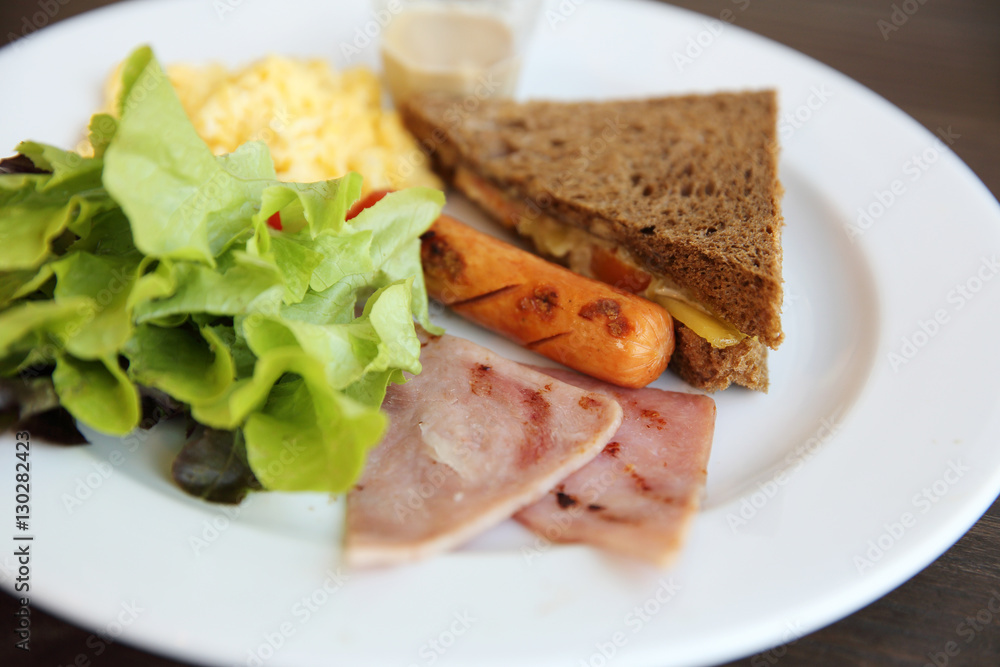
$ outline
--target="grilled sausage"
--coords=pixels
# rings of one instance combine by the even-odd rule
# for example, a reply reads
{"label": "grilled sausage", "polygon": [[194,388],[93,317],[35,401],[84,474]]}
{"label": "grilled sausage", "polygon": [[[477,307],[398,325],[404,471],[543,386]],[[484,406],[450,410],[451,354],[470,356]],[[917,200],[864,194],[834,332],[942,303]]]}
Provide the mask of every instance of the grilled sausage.
{"label": "grilled sausage", "polygon": [[466,318],[566,366],[608,382],[627,387],[642,387],[656,379],[665,370],[674,346],[672,317],[659,305],[597,281],[591,280],[476,230],[444,215],[422,236],[422,260],[428,293]]}

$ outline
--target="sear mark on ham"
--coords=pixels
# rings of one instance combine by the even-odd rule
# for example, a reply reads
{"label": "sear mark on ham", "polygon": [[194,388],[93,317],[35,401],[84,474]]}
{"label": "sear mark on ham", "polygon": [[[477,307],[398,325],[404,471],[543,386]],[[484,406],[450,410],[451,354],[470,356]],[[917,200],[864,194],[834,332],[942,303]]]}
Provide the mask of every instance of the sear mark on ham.
{"label": "sear mark on ham", "polygon": [[669,565],[679,551],[690,523],[699,506],[704,487],[715,422],[715,403],[710,397],[651,389],[623,389],[566,370],[545,368],[540,370],[562,381],[614,397],[624,409],[623,424],[597,458],[567,478],[543,499],[515,515],[516,519],[537,534],[553,541],[587,543],[648,561],[662,567]]}
{"label": "sear mark on ham", "polygon": [[645,428],[649,429],[654,428],[661,430],[666,426],[667,422],[656,410],[646,409],[642,409],[641,416],[645,423]]}
{"label": "sear mark on ham", "polygon": [[526,410],[527,420],[524,426],[526,434],[525,443],[521,450],[519,462],[520,467],[526,469],[535,464],[551,449],[553,444],[552,423],[550,416],[551,406],[543,395],[544,387],[540,389],[531,389],[521,387],[519,391],[522,399],[522,404]]}
{"label": "sear mark on ham", "polygon": [[564,492],[564,486],[560,485],[555,492],[557,502],[561,508],[566,508],[574,506],[578,504],[577,500]]}
{"label": "sear mark on ham", "polygon": [[621,423],[621,409],[612,397],[573,386],[506,359],[463,339],[444,336],[428,340],[421,351],[422,373],[402,385],[390,385],[383,406],[391,421],[384,440],[370,454],[361,480],[348,495],[344,555],[349,564],[359,566],[393,564],[421,558],[453,548],[511,516],[515,511],[539,500],[563,479],[597,457]]}
{"label": "sear mark on ham", "polygon": [[470,369],[470,389],[472,393],[478,396],[488,396],[492,395],[492,384],[490,381],[490,374],[493,369],[489,366],[484,364],[480,364]]}

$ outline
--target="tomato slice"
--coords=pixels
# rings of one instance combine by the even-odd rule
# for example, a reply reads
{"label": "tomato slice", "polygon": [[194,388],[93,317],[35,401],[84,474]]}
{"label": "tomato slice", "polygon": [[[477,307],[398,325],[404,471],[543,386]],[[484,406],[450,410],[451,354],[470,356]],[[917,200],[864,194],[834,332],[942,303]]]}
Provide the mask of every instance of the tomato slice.
{"label": "tomato slice", "polygon": [[346,220],[351,220],[364,210],[372,206],[382,199],[386,195],[394,191],[390,189],[384,189],[371,192],[365,197],[353,204],[346,215]]}
{"label": "tomato slice", "polygon": [[282,231],[283,227],[280,215],[280,212],[276,212],[270,216],[267,221],[267,225],[272,228],[278,231]]}
{"label": "tomato slice", "polygon": [[638,294],[644,291],[649,285],[651,281],[651,276],[643,270],[636,268],[621,260],[613,250],[609,250],[597,245],[593,245],[590,267],[595,278],[601,281],[627,291]]}

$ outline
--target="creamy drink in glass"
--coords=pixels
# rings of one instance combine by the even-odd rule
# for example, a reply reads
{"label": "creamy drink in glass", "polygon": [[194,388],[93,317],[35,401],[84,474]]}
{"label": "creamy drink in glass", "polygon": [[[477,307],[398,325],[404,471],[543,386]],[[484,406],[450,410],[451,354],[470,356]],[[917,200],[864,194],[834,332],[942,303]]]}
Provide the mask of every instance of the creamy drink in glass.
{"label": "creamy drink in glass", "polygon": [[513,93],[520,70],[523,53],[537,16],[539,0],[380,0],[375,6],[393,16],[382,32],[381,51],[386,84],[397,106],[416,93],[431,92],[484,98],[509,96]]}

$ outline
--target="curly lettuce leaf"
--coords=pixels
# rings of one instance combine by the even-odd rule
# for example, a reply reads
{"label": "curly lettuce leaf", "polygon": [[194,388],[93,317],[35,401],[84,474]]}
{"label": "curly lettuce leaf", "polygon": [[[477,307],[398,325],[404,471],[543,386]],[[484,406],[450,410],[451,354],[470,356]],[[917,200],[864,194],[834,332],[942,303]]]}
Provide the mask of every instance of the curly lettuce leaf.
{"label": "curly lettuce leaf", "polygon": [[385,431],[388,420],[378,409],[363,405],[343,394],[329,390],[311,373],[306,377],[277,385],[264,408],[250,416],[244,428],[248,460],[252,469],[265,488],[276,490],[336,491],[348,489],[360,475],[368,451],[377,445]]}
{"label": "curly lettuce leaf", "polygon": [[81,360],[69,355],[62,355],[57,360],[52,376],[53,384],[63,406],[77,419],[102,432],[114,435],[126,435],[138,425],[141,415],[141,406],[139,392],[119,367],[116,360]]}
{"label": "curly lettuce leaf", "polygon": [[127,302],[140,260],[139,255],[113,256],[99,256],[83,251],[71,253],[51,264],[57,280],[54,292],[54,303],[79,297],[89,299],[89,305],[80,308],[79,313],[84,319],[84,323],[73,335],[66,338],[65,349],[80,359],[98,359],[117,354],[131,334],[133,326],[131,316],[127,309]]}
{"label": "curly lettuce leaf", "polygon": [[277,317],[265,317],[243,321],[243,331],[252,350],[261,358],[270,351],[297,347],[316,363],[325,375],[328,385],[335,390],[345,390],[357,383],[364,382],[369,374],[380,374],[388,370],[404,370],[415,374],[420,372],[419,354],[420,344],[413,327],[410,312],[411,286],[407,280],[379,290],[369,298],[362,316],[346,324],[322,324]]}
{"label": "curly lettuce leaf", "polygon": [[57,301],[45,300],[21,302],[0,313],[0,358],[20,353],[30,353],[37,357],[47,357],[50,361],[54,359],[56,352],[64,350],[67,341],[73,338],[88,323],[88,313],[96,308],[92,299],[85,297],[68,297]]}
{"label": "curly lettuce leaf", "polygon": [[95,158],[82,158],[78,154],[34,142],[22,142],[16,149],[47,173],[30,173],[8,174],[0,179],[0,256],[0,271],[36,269],[49,258],[54,241],[68,229],[80,236],[89,232],[91,220],[99,214],[117,206],[104,190],[101,179],[103,161]]}
{"label": "curly lettuce leaf", "polygon": [[109,114],[103,113],[99,113],[93,115],[88,126],[88,141],[93,149],[95,158],[102,158],[106,149],[117,130],[117,119]]}
{"label": "curly lettuce leaf", "polygon": [[280,272],[285,286],[283,299],[286,304],[292,304],[301,302],[308,292],[312,275],[323,261],[323,255],[303,245],[283,237],[278,236],[270,240],[270,246],[276,266]]}
{"label": "curly lettuce leaf", "polygon": [[42,288],[53,275],[51,264],[44,264],[38,269],[31,269],[0,272],[0,309],[5,308],[16,300],[31,294]]}
{"label": "curly lettuce leaf", "polygon": [[284,291],[281,274],[274,264],[260,259],[243,251],[233,250],[220,257],[216,268],[193,262],[161,262],[153,275],[168,289],[172,286],[171,293],[166,296],[141,302],[135,305],[135,319],[141,323],[178,315],[185,316],[194,313],[209,313],[217,315],[234,315],[257,311],[275,312],[281,302]]}
{"label": "curly lettuce leaf", "polygon": [[311,273],[310,287],[315,293],[327,294],[325,305],[336,303],[338,307],[326,309],[329,317],[336,321],[347,321],[353,317],[354,306],[365,293],[411,278],[411,311],[424,328],[437,334],[441,331],[430,322],[427,296],[420,259],[420,236],[437,218],[444,203],[444,193],[426,188],[411,188],[386,195],[378,204],[363,211],[354,219],[344,224],[339,235],[321,234],[313,238],[303,234],[283,237],[290,242],[299,244],[323,258]]}
{"label": "curly lettuce leaf", "polygon": [[140,325],[123,347],[122,352],[129,360],[128,374],[134,380],[143,385],[160,389],[179,401],[186,403],[195,403],[211,400],[225,392],[235,379],[235,368],[232,356],[227,345],[209,326],[196,330],[189,327],[165,328],[149,325]]}
{"label": "curly lettuce leaf", "polygon": [[200,138],[185,114],[176,93],[148,46],[133,52],[123,67],[123,85],[119,102],[120,115],[116,131],[104,153],[103,185],[125,212],[131,223],[136,246],[147,256],[197,261],[214,266],[216,257],[240,235],[249,233],[251,221],[264,188],[275,180],[275,171],[263,144],[248,145],[228,156],[217,158]]}

